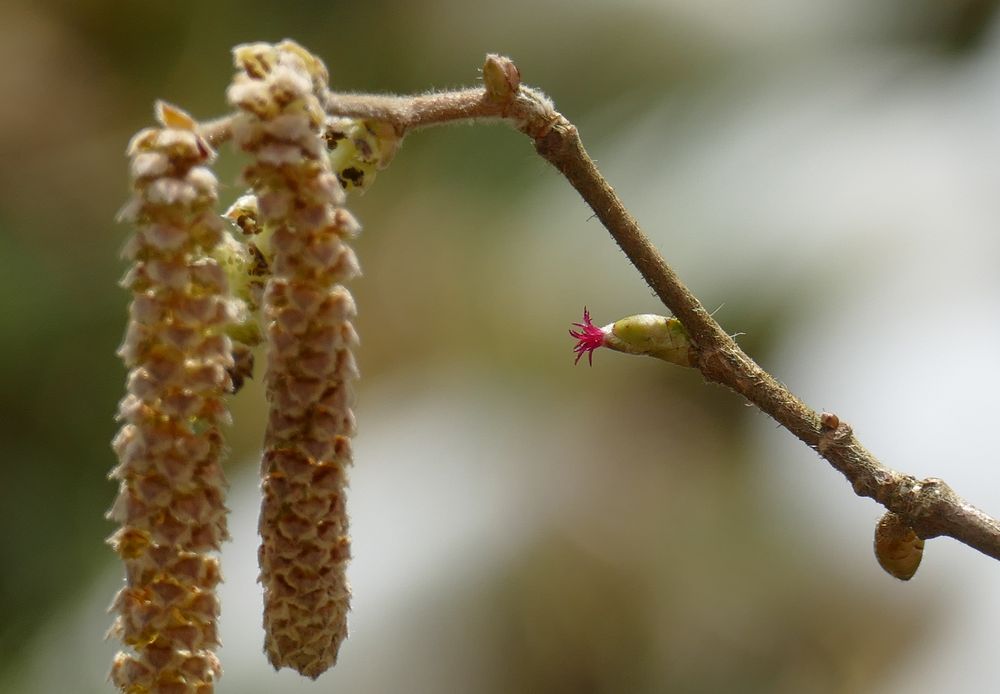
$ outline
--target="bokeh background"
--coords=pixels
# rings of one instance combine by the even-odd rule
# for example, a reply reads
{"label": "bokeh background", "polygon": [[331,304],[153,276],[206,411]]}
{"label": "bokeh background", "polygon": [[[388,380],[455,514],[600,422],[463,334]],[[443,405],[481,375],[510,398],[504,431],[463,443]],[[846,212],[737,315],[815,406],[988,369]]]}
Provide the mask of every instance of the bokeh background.
{"label": "bokeh background", "polygon": [[[113,414],[125,377],[114,351],[122,334],[127,296],[115,283],[125,269],[117,254],[129,231],[112,220],[127,195],[124,143],[151,119],[153,99],[168,99],[207,119],[223,112],[233,44],[293,37],[326,59],[335,89],[408,92],[470,84],[486,51],[506,52],[579,128],[594,157],[676,270],[754,357],[817,409],[835,410],[886,463],[915,474],[941,476],[985,510],[1000,513],[1000,474],[996,462],[1000,327],[1000,30],[993,0],[636,0],[552,2],[344,2],[4,0],[0,8],[0,678],[3,694],[102,693],[114,644],[102,640],[122,571],[107,546]],[[314,682],[270,670],[261,652],[260,592],[255,580],[256,467],[264,416],[259,380],[235,397],[229,471],[233,540],[223,551],[222,694],[288,692],[983,692],[1000,690],[994,652],[1000,615],[1000,565],[948,539],[931,541],[914,581],[903,585],[878,569],[869,546],[879,507],[859,497],[816,455],[729,392],[663,363],[599,351],[593,368],[573,365],[567,329],[587,304],[599,324],[661,307],[572,189],[513,130],[485,125],[418,132],[353,208],[366,227],[356,246],[366,275],[353,286],[361,313],[359,431],[350,499],[354,539],[352,632],[335,669]],[[240,157],[225,147],[218,168],[227,202],[238,194]]]}

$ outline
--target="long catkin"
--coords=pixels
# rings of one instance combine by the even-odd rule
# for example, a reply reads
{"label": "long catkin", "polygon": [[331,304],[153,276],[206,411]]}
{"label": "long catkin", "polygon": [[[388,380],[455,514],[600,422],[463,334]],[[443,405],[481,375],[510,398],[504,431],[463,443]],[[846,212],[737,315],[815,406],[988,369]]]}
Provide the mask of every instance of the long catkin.
{"label": "long catkin", "polygon": [[241,45],[234,52],[238,72],[229,91],[230,102],[241,111],[233,130],[235,142],[254,159],[243,174],[257,197],[260,223],[269,228],[272,259],[263,305],[268,354],[266,379],[269,413],[262,464],[262,492],[260,564],[264,595],[265,650],[274,668],[289,667],[315,678],[335,663],[340,645],[346,636],[350,593],[345,574],[350,552],[345,497],[354,423],[351,407],[357,371],[352,351],[358,340],[352,324],[356,306],[344,283],[361,274],[354,253],[346,242],[360,230],[356,222],[342,206],[344,194],[330,166],[321,134],[324,115],[319,103],[328,79],[322,63],[295,43]]}
{"label": "long catkin", "polygon": [[127,648],[116,656],[110,677],[119,689],[129,694],[211,694],[221,671],[216,654],[219,605],[215,589],[221,578],[215,552],[226,538],[225,481],[221,466],[224,444],[220,429],[230,421],[223,399],[230,386],[231,343],[224,333],[231,319],[226,275],[210,255],[223,239],[222,223],[216,211],[216,179],[208,167],[215,154],[197,134],[195,121],[182,112],[161,102],[157,112],[163,127],[144,129],[129,144],[134,194],[120,216],[138,226],[124,253],[133,263],[122,284],[132,292],[129,323],[120,355],[129,369],[126,397],[121,401],[118,417],[124,422],[113,443],[120,464],[110,474],[121,486],[109,516],[121,525],[109,541],[126,565],[125,584],[111,605],[117,616],[111,631]]}

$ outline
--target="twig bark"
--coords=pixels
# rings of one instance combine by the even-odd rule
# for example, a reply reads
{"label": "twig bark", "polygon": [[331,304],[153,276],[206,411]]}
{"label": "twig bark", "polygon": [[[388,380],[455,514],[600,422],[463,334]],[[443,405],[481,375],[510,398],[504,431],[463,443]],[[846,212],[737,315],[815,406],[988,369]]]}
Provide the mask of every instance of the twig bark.
{"label": "twig bark", "polygon": [[[885,466],[860,443],[849,426],[833,414],[815,412],[757,364],[729,336],[677,276],[638,225],[584,149],[575,126],[555,110],[550,100],[537,90],[520,85],[518,72],[511,60],[491,54],[484,65],[484,88],[403,97],[332,93],[324,105],[329,115],[365,118],[392,124],[400,136],[423,127],[465,121],[502,120],[531,138],[538,153],[559,170],[584,199],[661,301],[683,323],[697,350],[694,365],[708,381],[722,384],[740,394],[817,452],[846,477],[857,495],[871,498],[898,515],[923,539],[947,535],[995,559],[1000,559],[1000,522],[969,504],[940,479],[932,478],[921,480]],[[229,136],[223,120],[213,122],[206,136],[214,143]]]}

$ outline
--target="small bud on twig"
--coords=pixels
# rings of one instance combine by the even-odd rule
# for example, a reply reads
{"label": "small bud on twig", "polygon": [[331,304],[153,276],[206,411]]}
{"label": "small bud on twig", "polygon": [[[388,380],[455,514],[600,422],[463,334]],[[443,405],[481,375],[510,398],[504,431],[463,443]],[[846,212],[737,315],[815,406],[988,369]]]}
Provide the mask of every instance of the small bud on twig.
{"label": "small bud on twig", "polygon": [[521,77],[518,68],[510,58],[496,54],[487,54],[482,71],[484,87],[488,97],[495,102],[502,103],[509,101],[519,89]]}
{"label": "small bud on twig", "polygon": [[377,121],[349,118],[331,118],[327,119],[324,128],[324,138],[330,151],[330,164],[344,190],[359,189],[362,193],[374,182],[377,171],[384,169],[389,165],[401,143],[401,138],[392,125]]}
{"label": "small bud on twig", "polygon": [[908,527],[898,515],[888,511],[882,517],[875,528],[874,546],[876,557],[881,567],[889,574],[901,580],[908,580],[914,575],[920,564],[924,547],[924,540],[918,537],[912,528]]}
{"label": "small bud on twig", "polygon": [[822,427],[826,429],[835,430],[840,426],[840,422],[839,418],[835,413],[823,412],[820,415],[820,422]]}

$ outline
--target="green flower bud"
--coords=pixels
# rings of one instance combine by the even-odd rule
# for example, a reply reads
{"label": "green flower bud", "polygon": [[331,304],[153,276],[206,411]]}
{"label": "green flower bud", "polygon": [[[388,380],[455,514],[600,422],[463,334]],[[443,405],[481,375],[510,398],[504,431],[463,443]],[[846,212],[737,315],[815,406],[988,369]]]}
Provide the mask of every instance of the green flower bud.
{"label": "green flower bud", "polygon": [[612,349],[626,353],[651,356],[682,366],[692,366],[692,346],[686,330],[677,318],[650,314],[638,314],[621,319],[613,324],[605,339],[605,345]]}
{"label": "green flower bud", "polygon": [[401,139],[392,125],[382,122],[342,117],[330,117],[325,121],[324,136],[329,152],[330,165],[344,190],[358,189],[363,193],[373,183],[377,172],[388,166],[401,143]]}
{"label": "green flower bud", "polygon": [[642,314],[626,317],[612,324],[599,328],[591,322],[589,312],[584,309],[584,323],[574,323],[580,330],[571,330],[569,334],[578,340],[574,350],[577,354],[577,362],[586,353],[590,359],[594,350],[603,347],[630,354],[650,356],[678,365],[689,367],[694,365],[694,348],[684,327],[677,318],[650,314]]}

